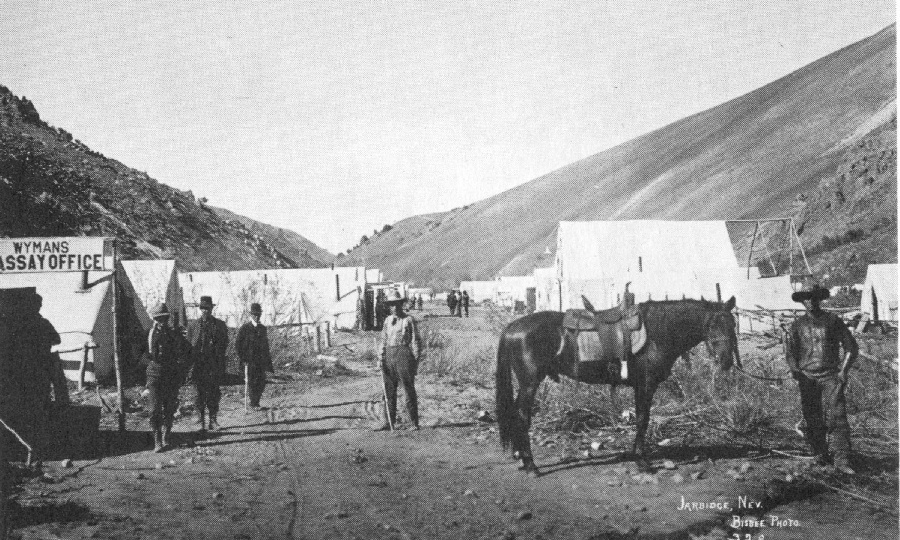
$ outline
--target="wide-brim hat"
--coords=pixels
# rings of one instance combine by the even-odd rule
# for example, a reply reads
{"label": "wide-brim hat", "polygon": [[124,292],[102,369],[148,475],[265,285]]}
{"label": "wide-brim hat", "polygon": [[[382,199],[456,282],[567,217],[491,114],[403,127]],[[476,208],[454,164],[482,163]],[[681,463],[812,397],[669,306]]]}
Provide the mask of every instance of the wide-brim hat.
{"label": "wide-brim hat", "polygon": [[251,303],[249,311],[252,314],[256,314],[261,315],[262,313],[262,309],[260,304],[258,303]]}
{"label": "wide-brim hat", "polygon": [[829,289],[823,288],[819,284],[815,284],[811,287],[807,287],[800,291],[794,292],[791,297],[794,302],[803,302],[809,300],[816,300],[820,301],[830,297],[830,293]]}
{"label": "wide-brim hat", "polygon": [[166,303],[162,302],[154,306],[150,313],[151,318],[155,319],[159,317],[166,317],[170,316],[170,313]]}
{"label": "wide-brim hat", "polygon": [[200,296],[199,306],[198,304],[199,309],[211,309],[216,305],[213,304],[211,296]]}
{"label": "wide-brim hat", "polygon": [[385,303],[388,304],[396,304],[405,302],[407,300],[396,290],[394,290],[386,296]]}

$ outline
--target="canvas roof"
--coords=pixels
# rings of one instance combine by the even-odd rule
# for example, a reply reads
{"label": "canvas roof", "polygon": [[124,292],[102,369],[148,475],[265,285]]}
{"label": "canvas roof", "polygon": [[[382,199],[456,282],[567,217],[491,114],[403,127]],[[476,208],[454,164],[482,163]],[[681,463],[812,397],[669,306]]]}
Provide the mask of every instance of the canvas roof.
{"label": "canvas roof", "polygon": [[873,290],[878,303],[878,315],[880,320],[898,321],[898,268],[897,264],[869,264],[861,298],[861,311],[874,318]]}
{"label": "canvas roof", "polygon": [[627,220],[623,221],[605,221],[559,222],[556,265],[558,274],[562,279],[613,279],[620,281],[641,273],[657,274],[686,271],[701,268],[735,268],[739,267],[724,221],[686,221]]}
{"label": "canvas roof", "polygon": [[468,292],[471,302],[481,302],[485,300],[494,300],[497,292],[498,282],[494,280],[489,281],[464,281],[460,283],[460,290],[464,290]]}
{"label": "canvas roof", "polygon": [[[137,260],[135,261],[121,261],[121,266],[128,277],[139,299],[148,313],[156,305],[161,302],[166,302],[170,312],[180,314],[183,306],[183,301],[178,281],[178,275],[175,271],[175,260]],[[149,329],[149,314],[146,321],[142,320]]]}

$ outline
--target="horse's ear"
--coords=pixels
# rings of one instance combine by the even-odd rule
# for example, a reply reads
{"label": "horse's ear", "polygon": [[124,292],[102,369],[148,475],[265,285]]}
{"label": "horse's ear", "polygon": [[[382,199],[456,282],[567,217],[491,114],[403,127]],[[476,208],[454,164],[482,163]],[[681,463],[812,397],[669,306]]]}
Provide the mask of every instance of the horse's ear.
{"label": "horse's ear", "polygon": [[591,302],[586,298],[587,297],[583,295],[581,296],[583,303],[584,307],[589,311],[594,312],[596,311],[593,306]]}
{"label": "horse's ear", "polygon": [[731,311],[736,305],[736,300],[735,296],[732,296],[725,304],[724,306],[727,311]]}

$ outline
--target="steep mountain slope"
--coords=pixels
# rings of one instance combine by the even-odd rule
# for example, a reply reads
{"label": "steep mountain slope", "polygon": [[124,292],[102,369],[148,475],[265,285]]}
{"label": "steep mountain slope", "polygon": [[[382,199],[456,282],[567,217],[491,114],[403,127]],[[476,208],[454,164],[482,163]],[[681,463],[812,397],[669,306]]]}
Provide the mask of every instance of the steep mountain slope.
{"label": "steep mountain slope", "polygon": [[238,222],[253,234],[261,237],[283,254],[290,255],[301,268],[319,268],[328,266],[334,259],[334,255],[294,231],[269,225],[235,213],[225,208],[210,207],[222,220]]}
{"label": "steep mountain slope", "polygon": [[[521,274],[548,263],[555,248],[556,227],[559,220],[653,219],[726,219],[784,217],[798,211],[797,201],[816,192],[821,181],[831,179],[858,142],[896,117],[895,25],[871,37],[836,52],[752,92],[565,167],[493,197],[444,214],[438,224],[398,242],[391,231],[352,251],[349,257],[381,267],[392,278],[446,286],[468,278],[487,279],[499,273]],[[846,228],[838,217],[834,227],[811,227],[803,233],[809,246],[821,240],[825,230]],[[896,157],[888,173],[896,192]],[[892,254],[878,255],[896,258],[896,246]]]}
{"label": "steep mountain slope", "polygon": [[0,86],[0,236],[112,236],[117,238],[124,257],[142,259],[175,257],[181,270],[244,269],[306,266],[315,259],[304,260],[296,249],[281,251],[297,242],[284,243],[281,238],[270,238],[267,230],[237,219],[223,219],[190,192],[184,192],[159,183],[147,175],[91,150],[63,129],[56,129],[43,122],[32,103],[16,96],[7,88]]}

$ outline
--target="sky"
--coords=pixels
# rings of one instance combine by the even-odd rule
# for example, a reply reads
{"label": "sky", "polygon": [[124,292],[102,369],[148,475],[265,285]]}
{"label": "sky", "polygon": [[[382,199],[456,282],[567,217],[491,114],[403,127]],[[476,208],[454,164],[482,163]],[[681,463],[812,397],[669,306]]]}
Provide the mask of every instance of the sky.
{"label": "sky", "polygon": [[486,198],[647,132],[750,91],[895,22],[894,1],[574,1],[292,1],[241,2],[149,1],[80,3],[4,0],[0,16],[0,83],[33,101],[44,121],[67,130],[91,148],[170,185],[257,220],[292,229],[333,252],[345,251],[364,235],[411,215],[449,210]]}

